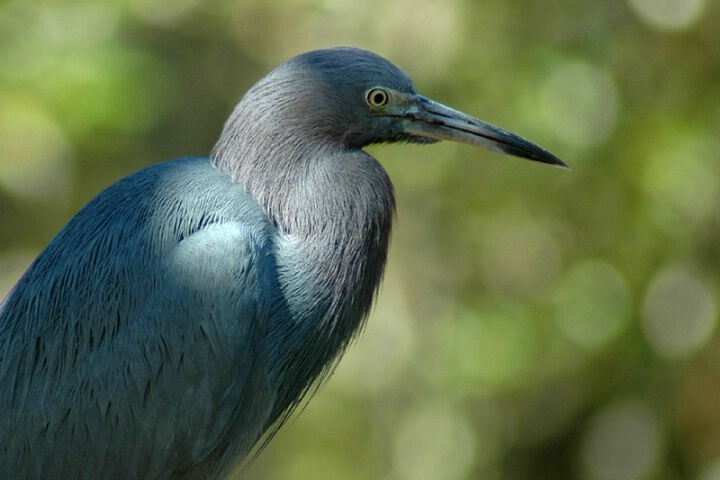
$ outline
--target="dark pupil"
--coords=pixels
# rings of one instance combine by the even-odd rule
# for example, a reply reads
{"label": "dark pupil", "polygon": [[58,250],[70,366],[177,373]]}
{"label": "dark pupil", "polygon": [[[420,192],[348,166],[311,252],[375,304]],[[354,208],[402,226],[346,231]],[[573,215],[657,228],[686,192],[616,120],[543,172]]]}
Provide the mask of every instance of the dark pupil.
{"label": "dark pupil", "polygon": [[380,92],[378,92],[373,95],[373,102],[378,105],[384,102],[384,95]]}

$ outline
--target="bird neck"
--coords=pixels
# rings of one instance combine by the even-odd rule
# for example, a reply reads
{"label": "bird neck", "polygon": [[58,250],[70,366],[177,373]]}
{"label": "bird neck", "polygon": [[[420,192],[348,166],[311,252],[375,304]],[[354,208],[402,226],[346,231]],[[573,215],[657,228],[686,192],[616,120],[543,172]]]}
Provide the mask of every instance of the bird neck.
{"label": "bird neck", "polygon": [[315,141],[311,138],[293,135],[282,129],[272,135],[253,135],[242,131],[243,142],[227,140],[226,131],[213,152],[212,161],[216,167],[226,172],[252,195],[278,230],[279,236],[297,248],[286,250],[299,256],[296,271],[305,271],[305,281],[314,283],[318,289],[331,293],[330,303],[338,302],[349,305],[349,309],[365,315],[370,308],[375,291],[381,279],[387,255],[392,220],[395,210],[394,190],[388,175],[376,159],[360,149],[352,149],[333,141]]}
{"label": "bird neck", "polygon": [[[363,324],[372,306],[385,266],[395,205],[393,187],[384,169],[375,159],[363,151],[328,145],[322,148],[306,148],[293,158],[265,155],[262,161],[246,152],[235,150],[233,162],[222,148],[216,148],[213,161],[216,167],[225,170],[255,198],[278,231],[274,239],[279,288],[283,297],[276,302],[277,313],[271,316],[268,327],[270,339],[284,339],[282,343],[270,346],[273,362],[270,375],[280,385],[274,420],[299,400],[316,379],[323,379]],[[273,152],[269,145],[265,152]]]}

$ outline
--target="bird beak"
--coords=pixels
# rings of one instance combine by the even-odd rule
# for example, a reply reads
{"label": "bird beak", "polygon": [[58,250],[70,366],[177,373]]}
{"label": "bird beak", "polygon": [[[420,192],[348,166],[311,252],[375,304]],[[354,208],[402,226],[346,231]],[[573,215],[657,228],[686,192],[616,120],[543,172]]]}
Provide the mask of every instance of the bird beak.
{"label": "bird beak", "polygon": [[565,168],[569,168],[567,164],[551,153],[539,146],[517,135],[422,96],[414,95],[406,105],[401,115],[405,119],[404,126],[406,132],[418,136],[436,140],[448,140],[483,147],[497,152]]}

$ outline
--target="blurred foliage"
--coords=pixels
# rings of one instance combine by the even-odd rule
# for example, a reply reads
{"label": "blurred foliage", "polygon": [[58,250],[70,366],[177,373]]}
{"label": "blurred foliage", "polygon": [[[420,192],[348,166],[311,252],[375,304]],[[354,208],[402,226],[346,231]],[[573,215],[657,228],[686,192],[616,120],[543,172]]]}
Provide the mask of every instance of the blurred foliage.
{"label": "blurred foliage", "polygon": [[371,147],[396,183],[399,207],[387,278],[367,330],[301,416],[286,426],[245,474],[247,479],[593,479],[720,479],[720,336],[717,332],[720,257],[720,3],[703,0],[629,0],[625,2],[496,0],[391,1],[289,0],[278,2],[214,0],[20,0],[0,2],[0,297],[6,293],[34,257],[71,216],[103,188],[132,171],[168,158],[209,153],[227,115],[245,90],[278,63],[304,50],[342,44],[361,46],[379,52],[408,70],[423,94],[520,133],[550,149],[574,167],[569,173],[457,145]]}

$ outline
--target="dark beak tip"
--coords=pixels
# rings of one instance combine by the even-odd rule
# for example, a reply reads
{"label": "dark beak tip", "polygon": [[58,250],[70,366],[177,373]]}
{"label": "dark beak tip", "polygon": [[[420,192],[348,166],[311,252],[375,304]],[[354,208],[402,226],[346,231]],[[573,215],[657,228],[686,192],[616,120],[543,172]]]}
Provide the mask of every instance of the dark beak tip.
{"label": "dark beak tip", "polygon": [[559,168],[566,170],[571,170],[570,166],[552,153],[534,144],[529,143],[523,139],[523,143],[529,144],[531,148],[524,148],[520,149],[515,146],[517,145],[504,145],[505,148],[501,148],[502,153],[513,156]]}
{"label": "dark beak tip", "polygon": [[557,157],[556,158],[553,154],[551,161],[547,163],[555,167],[570,171],[572,171],[571,167],[566,163]]}

